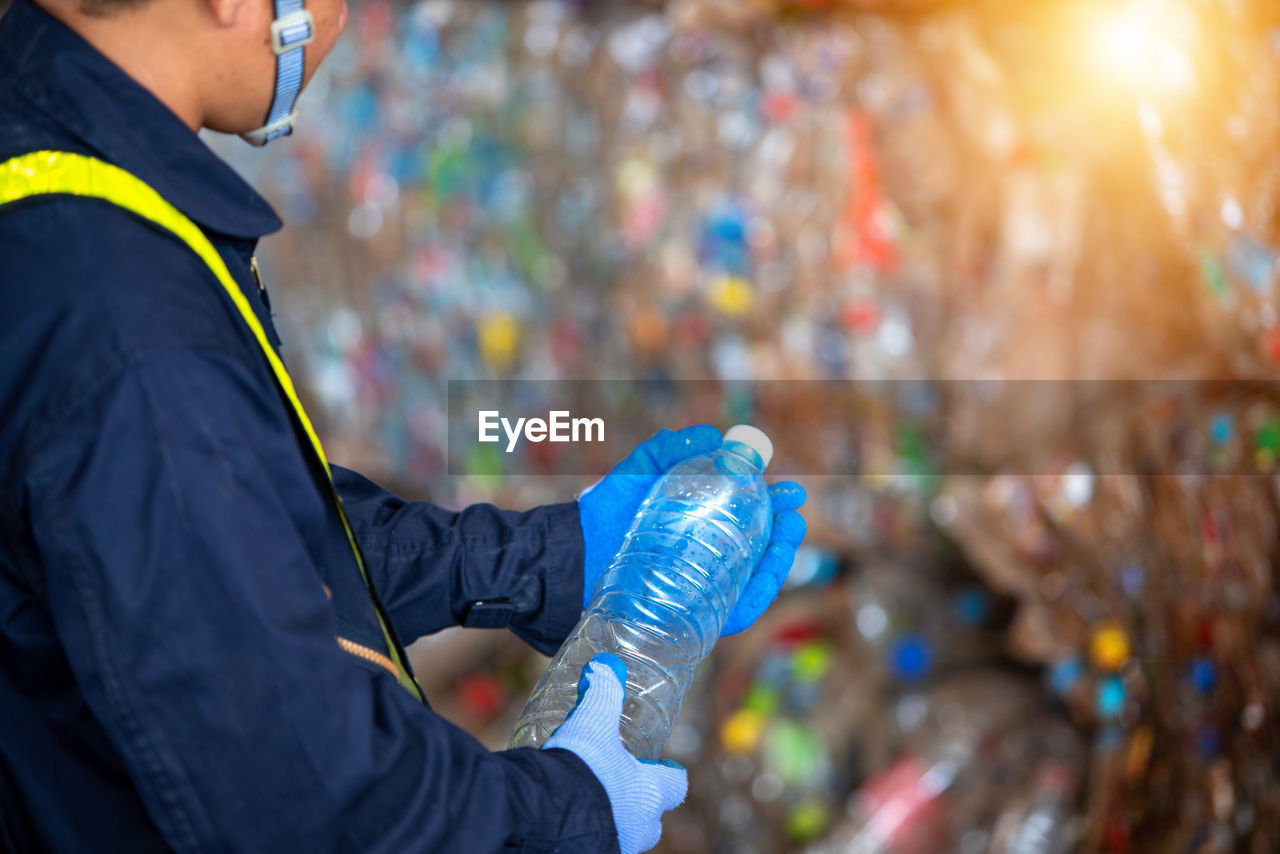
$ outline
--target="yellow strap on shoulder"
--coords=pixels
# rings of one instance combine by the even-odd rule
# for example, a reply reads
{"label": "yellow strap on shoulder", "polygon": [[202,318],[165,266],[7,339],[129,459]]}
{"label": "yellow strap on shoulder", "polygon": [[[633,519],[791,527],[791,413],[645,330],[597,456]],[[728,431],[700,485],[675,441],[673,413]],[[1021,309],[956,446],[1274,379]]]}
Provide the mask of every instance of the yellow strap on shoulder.
{"label": "yellow strap on shoulder", "polygon": [[[194,252],[210,269],[254,336],[280,387],[291,406],[329,480],[331,494],[364,582],[373,599],[372,585],[360,550],[332,479],[332,474],[320,441],[298,397],[290,376],[266,336],[261,324],[215,248],[198,226],[144,182],[125,170],[89,156],[57,151],[38,151],[10,159],[0,165],[0,205],[44,195],[60,194],[99,199],[116,205],[171,232]],[[398,681],[419,699],[424,699],[421,689],[409,672],[391,635],[378,605],[374,602],[374,607]]]}

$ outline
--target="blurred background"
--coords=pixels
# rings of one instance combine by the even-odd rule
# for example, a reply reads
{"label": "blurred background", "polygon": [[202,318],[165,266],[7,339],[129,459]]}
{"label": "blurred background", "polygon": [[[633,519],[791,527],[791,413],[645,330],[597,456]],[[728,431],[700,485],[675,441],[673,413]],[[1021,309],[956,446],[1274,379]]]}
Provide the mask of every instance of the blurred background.
{"label": "blurred background", "polygon": [[[1280,8],[1269,0],[800,0],[352,1],[348,32],[303,98],[300,132],[259,152],[224,137],[208,141],[273,201],[289,226],[259,250],[290,365],[333,458],[404,494],[456,508],[481,500],[515,508],[568,499],[596,478],[563,474],[551,445],[449,456],[450,380],[624,380],[643,424],[759,422],[808,491],[809,537],[781,599],[748,634],[723,641],[702,668],[667,751],[691,770],[690,799],[666,820],[661,852],[1070,853],[1280,851],[1280,605],[1275,586],[1280,336],[1276,249],[1280,244]],[[503,631],[453,631],[422,640],[410,651],[435,707],[497,750],[546,662]],[[840,382],[837,406],[814,384],[796,380]],[[631,449],[616,441],[603,454],[612,463]]]}

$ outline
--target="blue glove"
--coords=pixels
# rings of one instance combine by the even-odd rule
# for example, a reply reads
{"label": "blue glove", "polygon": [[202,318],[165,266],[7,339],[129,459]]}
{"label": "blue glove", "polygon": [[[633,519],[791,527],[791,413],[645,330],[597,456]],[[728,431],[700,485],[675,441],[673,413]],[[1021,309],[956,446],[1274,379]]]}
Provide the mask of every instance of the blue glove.
{"label": "blue glove", "polygon": [[[639,507],[656,481],[668,470],[685,459],[714,450],[722,444],[723,439],[719,429],[708,425],[698,425],[675,431],[663,430],[639,446],[602,479],[579,497],[580,522],[584,539],[584,579],[583,608],[589,606],[597,582],[619,549]],[[775,598],[794,561],[795,551],[805,536],[805,522],[797,511],[806,499],[804,489],[791,481],[769,487],[774,516],[770,543],[724,627],[722,636],[743,631],[753,623]]]}
{"label": "blue glove", "polygon": [[806,533],[806,522],[797,510],[806,502],[806,492],[799,484],[787,481],[769,486],[769,494],[774,515],[770,542],[724,626],[720,636],[736,634],[749,628],[774,600],[792,568],[796,552]]}
{"label": "blue glove", "polygon": [[623,706],[626,678],[626,664],[614,654],[597,654],[584,668],[578,688],[578,701],[565,721],[544,744],[543,749],[559,748],[569,750],[581,758],[600,781],[609,798],[622,854],[637,854],[655,846],[661,835],[661,815],[684,802],[688,787],[688,775],[683,767],[669,760],[655,763],[636,759],[625,748],[619,735],[619,721]]}

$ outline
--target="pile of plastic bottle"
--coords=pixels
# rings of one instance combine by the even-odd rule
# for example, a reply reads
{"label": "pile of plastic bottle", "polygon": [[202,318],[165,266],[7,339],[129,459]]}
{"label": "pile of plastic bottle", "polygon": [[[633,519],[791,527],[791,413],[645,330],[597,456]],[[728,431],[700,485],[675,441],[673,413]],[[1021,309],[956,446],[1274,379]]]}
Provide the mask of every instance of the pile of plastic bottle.
{"label": "pile of plastic bottle", "polygon": [[[919,378],[916,313],[929,314],[921,292],[937,285],[928,275],[881,288],[876,276],[901,268],[896,215],[879,184],[868,118],[856,107],[852,73],[857,35],[848,29],[767,33],[759,39],[711,30],[682,31],[662,10],[608,5],[585,17],[567,3],[505,4],[430,2],[404,7],[372,0],[354,6],[349,30],[302,101],[303,124],[295,138],[262,152],[226,151],[279,206],[290,227],[260,252],[267,276],[289,286],[279,301],[289,355],[310,386],[335,457],[450,504],[500,495],[519,502],[559,499],[535,478],[501,479],[505,473],[555,473],[555,454],[502,454],[489,445],[460,460],[448,458],[447,406],[467,410],[468,387],[445,379],[646,380],[625,392],[643,401],[653,428],[701,420],[758,422],[751,400],[724,394],[709,411],[689,394],[650,392],[688,380]],[[842,532],[860,524],[870,539],[880,536],[863,492],[828,483],[814,502]],[[895,456],[901,414],[882,405],[872,437],[878,454]]]}

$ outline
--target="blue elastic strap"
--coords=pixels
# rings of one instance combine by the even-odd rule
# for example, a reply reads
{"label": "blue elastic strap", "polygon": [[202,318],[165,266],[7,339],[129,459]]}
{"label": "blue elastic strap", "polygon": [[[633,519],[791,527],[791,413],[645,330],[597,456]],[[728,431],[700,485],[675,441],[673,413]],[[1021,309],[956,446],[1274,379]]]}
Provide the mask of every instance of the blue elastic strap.
{"label": "blue elastic strap", "polygon": [[[272,104],[267,119],[267,126],[291,115],[300,91],[304,72],[305,47],[280,53],[277,57],[276,85]],[[295,42],[304,40],[310,36],[310,26],[305,24],[286,28],[282,33],[281,44],[286,47]],[[275,0],[274,7],[277,20],[303,9],[304,0]],[[288,125],[272,132],[267,137],[267,141],[292,132],[292,126]]]}
{"label": "blue elastic strap", "polygon": [[[291,45],[309,40],[312,34],[312,24],[306,21],[281,28],[279,42],[281,47],[287,50],[277,55],[275,91],[265,127],[270,127],[285,120],[292,114],[303,80],[305,61],[305,47],[299,47],[291,50],[287,49]],[[274,8],[277,21],[303,10],[305,0],[275,0]],[[292,123],[287,122],[272,130],[265,136],[264,143],[293,132]]]}

